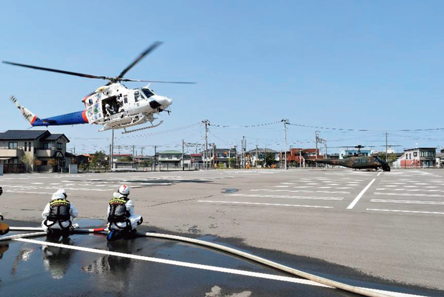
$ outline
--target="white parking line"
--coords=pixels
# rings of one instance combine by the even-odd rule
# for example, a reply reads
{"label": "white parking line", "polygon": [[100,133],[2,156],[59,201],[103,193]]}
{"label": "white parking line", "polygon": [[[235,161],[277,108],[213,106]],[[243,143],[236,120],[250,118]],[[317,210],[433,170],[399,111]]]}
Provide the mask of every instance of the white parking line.
{"label": "white parking line", "polygon": [[429,214],[435,214],[444,215],[444,212],[435,212],[419,211],[415,211],[399,210],[381,209],[373,209],[367,208],[366,210],[370,211],[374,211],[391,212],[395,212],[408,213],[412,213]]}
{"label": "white parking line", "polygon": [[436,194],[424,194],[406,193],[385,193],[375,192],[374,195],[392,196],[411,196],[428,197],[444,197],[444,195]]}
{"label": "white parking line", "polygon": [[50,246],[86,252],[98,254],[107,255],[138,260],[184,267],[231,274],[247,276],[265,279],[275,280],[308,285],[332,288],[312,281],[303,279],[255,272],[212,266],[172,260],[136,255],[130,254],[96,249],[62,244],[41,241],[28,239],[15,239],[18,241],[46,246]]}
{"label": "white parking line", "polygon": [[371,199],[371,202],[377,202],[388,203],[392,203],[411,204],[420,204],[437,205],[444,205],[444,202],[430,201],[426,201],[408,200],[393,200],[375,199]]}
{"label": "white parking line", "polygon": [[233,204],[237,204],[256,205],[275,206],[297,207],[312,208],[327,208],[329,209],[334,207],[325,206],[321,206],[303,205],[281,204],[263,203],[244,202],[228,201],[217,201],[203,200],[199,200],[196,202],[205,203],[214,203]]}
{"label": "white parking line", "polygon": [[347,208],[348,209],[353,209],[353,208],[360,199],[368,189],[372,185],[375,180],[374,178],[359,194]]}
{"label": "white parking line", "polygon": [[[334,289],[334,288],[315,282],[306,279],[262,273],[222,267],[172,260],[136,255],[90,248],[62,244],[29,239],[20,238],[14,240],[17,241],[46,246],[50,246],[86,252],[97,254],[106,255],[143,261],[164,264],[209,271],[259,278],[264,279],[280,281],[304,285],[308,285]],[[371,288],[357,287],[363,289],[396,297],[421,297],[423,296],[373,289]]]}
{"label": "white parking line", "polygon": [[381,172],[380,172],[376,175],[379,176],[383,173]]}
{"label": "white parking line", "polygon": [[323,190],[319,191],[309,190],[286,190],[264,189],[252,189],[249,191],[254,191],[275,192],[282,192],[301,193],[327,193],[346,194],[350,194],[350,192],[340,191],[331,191]]}
{"label": "white parking line", "polygon": [[303,196],[299,196],[279,195],[271,195],[251,194],[228,194],[224,196],[235,197],[249,197],[268,198],[274,198],[293,199],[301,199],[320,200],[343,200],[343,197],[323,197]]}

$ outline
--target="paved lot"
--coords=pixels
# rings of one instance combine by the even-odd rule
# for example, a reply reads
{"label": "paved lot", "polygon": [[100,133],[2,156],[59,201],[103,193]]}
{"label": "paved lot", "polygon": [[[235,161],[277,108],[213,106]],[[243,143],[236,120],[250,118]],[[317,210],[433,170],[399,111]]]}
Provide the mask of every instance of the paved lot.
{"label": "paved lot", "polygon": [[[194,236],[212,235],[217,242],[230,244],[293,267],[361,286],[419,294],[442,296],[444,268],[444,238],[442,228],[444,224],[444,171],[434,170],[401,170],[383,173],[347,170],[252,170],[248,171],[216,171],[153,173],[118,173],[75,175],[36,174],[30,175],[6,175],[0,178],[0,182],[5,191],[0,209],[8,219],[35,222],[39,220],[41,212],[53,192],[62,186],[66,189],[70,199],[79,209],[81,218],[105,219],[107,201],[122,182],[132,186],[132,197],[136,204],[136,210],[145,218],[146,228]],[[225,280],[220,296],[251,291],[254,296],[270,296],[270,292],[292,292],[291,287],[280,288],[276,291],[269,291],[250,283],[237,291],[225,286],[231,282]],[[217,283],[214,278],[195,296],[205,296]],[[81,241],[78,237],[79,243],[91,245],[90,241]]]}

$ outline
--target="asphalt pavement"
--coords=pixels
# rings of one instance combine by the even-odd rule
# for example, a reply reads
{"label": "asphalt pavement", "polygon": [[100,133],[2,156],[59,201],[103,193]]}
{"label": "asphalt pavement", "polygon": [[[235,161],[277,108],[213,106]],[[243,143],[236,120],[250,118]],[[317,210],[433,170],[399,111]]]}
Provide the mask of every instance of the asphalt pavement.
{"label": "asphalt pavement", "polygon": [[[301,270],[361,287],[419,295],[438,296],[443,295],[444,258],[442,228],[444,221],[444,170],[397,170],[390,172],[376,172],[330,169],[299,170],[225,170],[189,172],[78,174],[42,174],[4,175],[0,180],[5,192],[1,198],[0,210],[12,225],[37,225],[43,209],[53,192],[62,187],[68,192],[68,198],[79,209],[82,225],[105,219],[107,202],[122,183],[129,184],[137,212],[145,218],[143,230],[175,234],[202,239],[232,246]],[[56,248],[36,243],[11,241],[0,262],[0,291],[14,295],[22,290],[36,296],[54,296],[60,283],[69,288],[70,296],[113,296],[118,290],[124,296],[334,296],[348,294],[344,292],[309,284],[221,272],[131,258],[124,258],[87,251],[72,250],[68,247],[58,247],[49,258],[45,250]],[[282,276],[285,280],[288,275],[266,267],[208,249],[159,239],[138,238],[109,245],[102,235],[73,235],[70,240],[60,244],[189,263],[194,263],[214,267]],[[35,238],[43,242],[47,238]],[[44,284],[32,289],[38,283]]]}

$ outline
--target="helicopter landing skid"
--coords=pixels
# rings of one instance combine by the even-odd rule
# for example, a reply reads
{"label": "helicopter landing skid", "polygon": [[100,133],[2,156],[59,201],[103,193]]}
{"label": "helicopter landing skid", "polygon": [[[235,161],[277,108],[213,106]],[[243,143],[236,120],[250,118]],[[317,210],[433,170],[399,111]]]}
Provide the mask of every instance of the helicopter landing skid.
{"label": "helicopter landing skid", "polygon": [[147,129],[149,129],[157,127],[163,123],[163,121],[160,121],[158,124],[150,126],[137,129],[129,130],[128,131],[124,129],[125,131],[121,133],[124,134],[125,134],[139,131]]}

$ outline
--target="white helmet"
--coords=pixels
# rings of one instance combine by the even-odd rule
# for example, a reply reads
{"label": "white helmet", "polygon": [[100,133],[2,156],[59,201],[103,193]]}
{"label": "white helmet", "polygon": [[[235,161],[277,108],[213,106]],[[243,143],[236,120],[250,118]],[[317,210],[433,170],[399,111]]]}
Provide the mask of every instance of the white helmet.
{"label": "white helmet", "polygon": [[122,195],[127,196],[130,194],[130,190],[129,186],[128,186],[124,184],[125,185],[123,185],[120,187],[118,192]]}
{"label": "white helmet", "polygon": [[64,195],[64,198],[67,198],[67,195],[65,189],[62,189],[62,188],[57,191],[58,192]]}
{"label": "white helmet", "polygon": [[56,192],[52,195],[52,200],[59,199],[65,199],[65,195],[62,193],[58,191]]}

